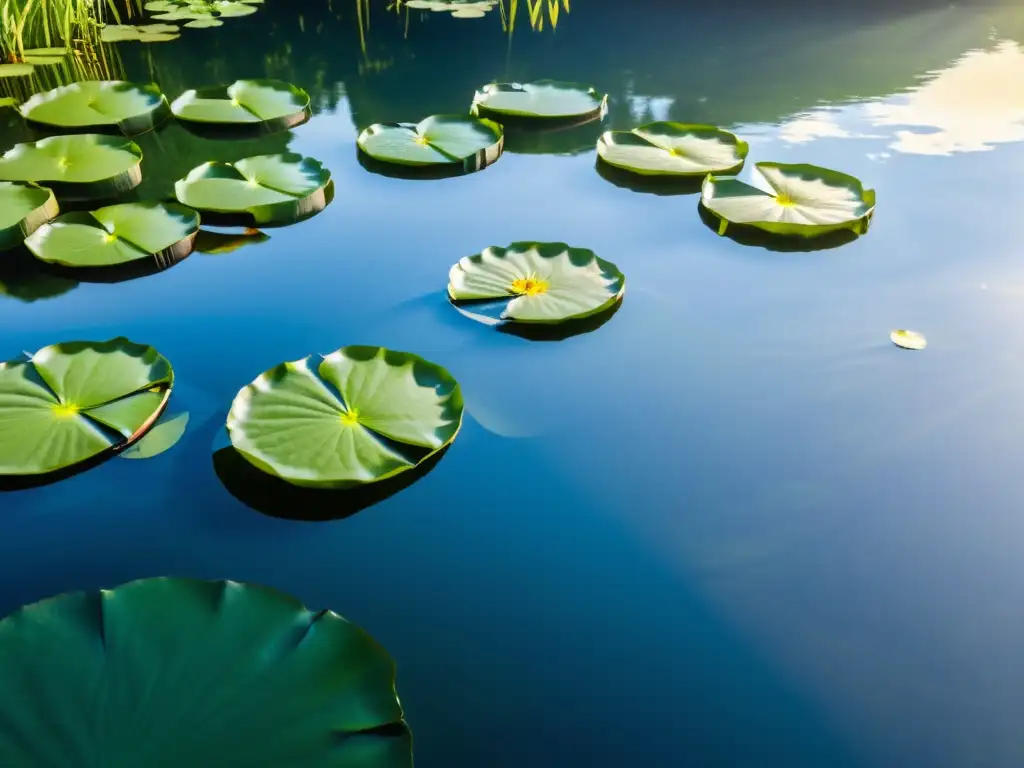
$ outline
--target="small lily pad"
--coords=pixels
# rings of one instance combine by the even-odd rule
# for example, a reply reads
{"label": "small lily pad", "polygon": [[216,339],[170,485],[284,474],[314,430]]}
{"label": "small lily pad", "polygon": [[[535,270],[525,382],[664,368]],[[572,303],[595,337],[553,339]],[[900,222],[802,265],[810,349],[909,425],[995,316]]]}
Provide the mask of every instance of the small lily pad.
{"label": "small lily pad", "polygon": [[96,134],[76,134],[64,136],[52,136],[33,143],[19,143],[0,157],[0,180],[36,182],[52,189],[58,198],[75,199],[95,199],[112,198],[137,186],[142,180],[141,168],[142,152],[138,145],[124,137]]}
{"label": "small lily pad", "polygon": [[81,81],[33,96],[20,107],[21,114],[30,122],[64,129],[91,130],[114,128],[129,136],[147,132],[168,118],[170,113],[167,101],[156,85],[142,86],[123,81]]}
{"label": "small lily pad", "polygon": [[311,115],[309,95],[302,89],[282,81],[266,79],[262,80],[240,80],[230,84],[188,91],[171,103],[171,110],[178,120],[187,125],[244,127],[260,133],[268,133],[291,129],[307,121]]}
{"label": "small lily pad", "polygon": [[608,95],[599,93],[594,87],[580,84],[550,80],[541,80],[530,83],[497,83],[486,85],[476,92],[472,105],[473,114],[534,119],[551,120],[585,120],[603,116],[607,108]]}
{"label": "small lily pad", "polygon": [[166,410],[159,420],[141,439],[118,454],[120,458],[136,460],[152,458],[162,454],[174,447],[184,436],[190,417],[189,413],[185,411],[172,414]]}
{"label": "small lily pad", "polygon": [[23,182],[0,182],[0,251],[19,246],[30,235],[59,213],[59,208],[55,197],[50,189]]}
{"label": "small lily pad", "polygon": [[135,42],[148,43],[173,41],[180,37],[180,30],[177,25],[167,24],[125,25],[114,24],[104,26],[101,30],[101,41],[106,42]]}
{"label": "small lily pad", "polygon": [[873,190],[866,190],[858,179],[843,173],[811,165],[761,162],[754,167],[772,191],[765,191],[731,177],[708,176],[702,187],[701,204],[721,221],[719,233],[724,234],[729,224],[751,226],[776,235],[804,237],[816,237],[843,230],[849,230],[859,234],[865,232],[874,210],[875,194]]}
{"label": "small lily pad", "polygon": [[[625,290],[625,277],[615,265],[598,257],[590,250],[570,247],[563,243],[517,242],[505,248],[491,247],[476,255],[463,258],[449,272],[448,295],[457,306],[468,306],[467,314],[487,324],[496,324],[501,322],[551,324],[580,320],[609,310],[621,299]],[[488,313],[481,313],[477,308],[495,310]]]}
{"label": "small lily pad", "polygon": [[10,768],[102,766],[106,768],[413,768],[412,738],[395,690],[396,665],[382,646],[360,628],[332,611],[307,609],[299,600],[267,587],[230,582],[160,577],[136,581],[109,589],[67,593],[21,608],[0,622],[0,720],[0,763]]}
{"label": "small lily pad", "polygon": [[384,480],[413,468],[451,443],[460,429],[464,404],[458,384],[446,370],[411,353],[390,351],[379,347],[349,346],[323,357],[313,356],[273,367],[237,394],[228,417],[227,428],[233,447],[254,466],[294,485],[318,488],[341,488]]}
{"label": "small lily pad", "polygon": [[50,264],[77,269],[88,269],[121,266],[137,261],[154,262],[157,268],[165,269],[189,256],[199,227],[199,215],[193,210],[177,203],[135,202],[104,207],[91,212],[68,213],[41,227],[25,241],[26,247],[40,260]]}
{"label": "small lily pad", "polygon": [[319,161],[294,153],[245,158],[234,163],[210,162],[197,167],[175,185],[176,196],[181,203],[199,211],[207,223],[259,227],[288,225],[312,216],[324,209],[331,199],[334,190],[330,173]]}
{"label": "small lily pad", "polygon": [[27,359],[21,358],[0,364],[0,476],[23,476],[42,475],[69,468],[127,446],[139,438],[155,423],[170,397],[174,376],[169,362],[151,347],[119,338],[104,342],[69,342],[45,347]]}
{"label": "small lily pad", "polygon": [[25,62],[20,62],[16,63],[0,63],[0,79],[6,78],[31,76],[35,69],[33,64]]}
{"label": "small lily pad", "polygon": [[496,161],[503,149],[503,128],[495,122],[463,115],[442,115],[429,117],[417,124],[407,123],[374,124],[361,132],[357,140],[359,149],[375,160],[404,166],[425,167],[455,165],[467,173],[479,170]]}
{"label": "small lily pad", "polygon": [[35,66],[52,66],[60,63],[66,59],[69,52],[67,49],[59,47],[51,47],[49,48],[37,48],[24,50],[24,61]]}
{"label": "small lily pad", "polygon": [[602,161],[620,169],[641,175],[687,177],[704,176],[709,173],[737,173],[743,166],[749,146],[733,134],[713,126],[686,124],[671,122],[656,122],[627,131],[608,131],[601,136],[597,144],[597,154]]}
{"label": "small lily pad", "polygon": [[891,341],[896,345],[902,348],[910,350],[924,350],[927,346],[927,339],[921,334],[911,330],[899,329],[892,332],[890,336]]}

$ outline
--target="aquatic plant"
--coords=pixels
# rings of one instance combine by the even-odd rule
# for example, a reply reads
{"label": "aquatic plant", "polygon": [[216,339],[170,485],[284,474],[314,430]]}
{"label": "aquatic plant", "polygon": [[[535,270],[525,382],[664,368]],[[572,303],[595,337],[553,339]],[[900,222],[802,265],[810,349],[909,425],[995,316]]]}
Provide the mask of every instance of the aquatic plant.
{"label": "aquatic plant", "polygon": [[21,245],[24,239],[57,215],[59,210],[56,198],[51,190],[26,182],[0,182],[0,252]]}
{"label": "aquatic plant", "polygon": [[475,93],[471,108],[472,113],[497,119],[514,118],[537,120],[565,120],[580,121],[602,117],[607,108],[608,96],[599,92],[591,86],[552,80],[539,80],[531,83],[494,83],[483,86]]}
{"label": "aquatic plant", "polygon": [[600,160],[612,166],[632,173],[649,176],[684,177],[704,176],[709,173],[734,174],[740,171],[748,152],[748,145],[733,134],[713,126],[685,124],[670,122],[655,122],[627,131],[606,131],[597,142],[597,153]]}
{"label": "aquatic plant", "polygon": [[189,90],[173,101],[171,109],[176,118],[188,127],[215,128],[228,128],[256,135],[288,130],[304,123],[311,117],[310,99],[306,91],[291,84],[276,80],[262,79],[258,80],[239,80],[231,84]]}
{"label": "aquatic plant", "polygon": [[18,144],[0,157],[0,180],[36,182],[52,189],[60,199],[101,199],[114,197],[137,186],[142,180],[141,164],[142,152],[138,145],[125,137],[100,134],[76,134],[47,137],[36,142]]}
{"label": "aquatic plant", "polygon": [[426,118],[417,124],[409,123],[374,124],[362,131],[356,140],[359,149],[375,160],[404,166],[423,167],[453,166],[466,173],[483,169],[496,161],[502,153],[504,132],[500,124],[484,119],[478,119],[465,115],[439,115]]}
{"label": "aquatic plant", "polygon": [[88,129],[101,130],[114,128],[129,136],[141,134],[154,128],[171,115],[167,100],[156,84],[140,85],[123,81],[82,81],[34,95],[19,108],[25,120],[48,127],[78,130]]}

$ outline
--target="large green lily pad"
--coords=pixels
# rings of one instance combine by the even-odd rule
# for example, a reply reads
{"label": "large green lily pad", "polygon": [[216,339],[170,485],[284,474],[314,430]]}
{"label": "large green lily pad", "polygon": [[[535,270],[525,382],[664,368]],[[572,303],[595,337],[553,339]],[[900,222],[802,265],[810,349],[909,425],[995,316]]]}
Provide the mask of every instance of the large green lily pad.
{"label": "large green lily pad", "polygon": [[284,226],[309,217],[324,209],[331,199],[333,188],[330,173],[319,161],[292,153],[245,158],[234,163],[209,162],[195,168],[186,177],[175,184],[176,197],[180,202],[201,212],[206,223],[247,226]]}
{"label": "large green lily pad", "polygon": [[0,251],[20,246],[24,239],[58,214],[59,208],[55,197],[50,189],[23,182],[0,182]]}
{"label": "large green lily pad", "polygon": [[[124,448],[143,435],[158,418],[171,394],[173,372],[170,363],[153,348],[120,338],[104,342],[68,342],[45,347],[26,360],[22,358],[0,364],[0,476],[20,476],[41,475],[70,468],[109,452]],[[6,762],[0,749],[0,765],[18,765]],[[0,729],[0,742],[8,731]]]}
{"label": "large green lily pad", "polygon": [[468,172],[479,170],[496,161],[503,150],[503,128],[495,122],[464,115],[441,115],[429,117],[417,124],[407,123],[373,124],[361,132],[357,140],[358,147],[374,160],[406,166],[422,167],[456,165]]}
{"label": "large green lily pad", "polygon": [[40,228],[24,242],[26,247],[41,261],[65,267],[87,269],[119,266],[138,261],[155,262],[156,268],[166,268],[189,256],[201,219],[196,211],[177,203],[135,202],[104,207],[91,212],[76,212],[65,214]]}
{"label": "large green lily pad", "polygon": [[467,312],[470,316],[489,324],[502,322],[552,324],[583,319],[611,309],[625,292],[625,277],[613,263],[601,259],[588,249],[572,248],[563,243],[516,242],[506,248],[490,247],[479,254],[463,258],[449,270],[448,293],[453,302],[487,302],[497,313]]}
{"label": "large green lily pad", "polygon": [[33,143],[18,144],[0,157],[0,180],[37,182],[52,189],[58,197],[70,199],[93,199],[112,198],[137,186],[142,180],[141,168],[142,152],[138,145],[124,137],[95,134],[76,134],[64,136],[52,136]]}
{"label": "large green lily pad", "polygon": [[605,163],[630,172],[643,175],[684,177],[703,176],[709,173],[736,174],[742,167],[748,152],[748,145],[733,134],[713,126],[664,122],[656,122],[627,131],[607,131],[599,139],[597,145],[598,156]]}
{"label": "large green lily pad", "polygon": [[33,96],[20,107],[21,115],[31,122],[63,129],[90,130],[116,128],[126,135],[137,135],[150,130],[171,116],[167,101],[156,85],[138,85],[123,81],[82,81],[63,86]]}
{"label": "large green lily pad", "polygon": [[248,129],[266,133],[290,129],[307,121],[311,115],[309,95],[302,89],[283,81],[266,79],[262,80],[239,80],[231,84],[187,91],[171,104],[171,110],[179,121],[204,127],[225,126]]}
{"label": "large green lily pad", "polygon": [[587,85],[551,80],[541,80],[530,83],[496,83],[485,85],[476,92],[471,109],[475,114],[522,118],[553,120],[577,119],[581,120],[602,117],[607,108],[608,96]]}
{"label": "large green lily pad", "polygon": [[379,481],[411,469],[452,442],[462,424],[463,402],[459,385],[446,370],[415,355],[376,347],[346,346],[324,357],[312,356],[272,368],[238,393],[228,414],[227,427],[233,447],[255,467],[295,485],[308,487],[339,488]]}
{"label": "large green lily pad", "polygon": [[873,190],[866,190],[858,179],[849,175],[813,165],[763,162],[754,166],[771,190],[765,191],[734,178],[709,175],[703,185],[700,203],[720,220],[719,234],[724,234],[729,224],[752,226],[775,235],[806,237],[815,237],[842,230],[850,230],[859,234],[865,232],[875,207],[875,194]]}
{"label": "large green lily pad", "polygon": [[395,689],[395,664],[385,650],[360,628],[331,611],[311,611],[292,597],[266,587],[227,581],[212,582],[162,577],[131,582],[113,589],[69,593],[26,606],[0,621],[0,722],[0,764],[5,766],[139,768],[412,768],[412,740]]}

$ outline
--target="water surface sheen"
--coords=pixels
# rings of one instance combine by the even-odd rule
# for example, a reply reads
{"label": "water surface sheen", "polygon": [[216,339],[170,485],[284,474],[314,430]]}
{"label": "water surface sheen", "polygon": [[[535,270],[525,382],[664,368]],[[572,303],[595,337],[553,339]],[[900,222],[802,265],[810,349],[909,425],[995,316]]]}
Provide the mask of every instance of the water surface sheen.
{"label": "water surface sheen", "polygon": [[[337,181],[335,201],[322,215],[228,254],[194,256],[164,273],[116,285],[6,280],[0,287],[0,350],[4,359],[58,340],[125,336],[154,345],[176,365],[175,402],[193,415],[182,444],[151,462],[115,461],[56,485],[0,495],[0,613],[54,593],[167,574],[269,583],[358,622],[392,652],[420,768],[618,766],[841,768],[1018,768],[1023,765],[1024,657],[1024,488],[1021,484],[1024,282],[1018,221],[1024,208],[1024,17],[1018,4],[826,3],[813,12],[796,3],[580,2],[536,32],[522,13],[510,38],[496,9],[479,19],[387,11],[383,2],[357,17],[357,2],[269,2],[255,14],[160,45],[123,44],[111,60],[132,80],[154,79],[172,99],[189,87],[254,76],[289,79],[313,94],[314,119],[290,133],[242,143],[204,140],[173,124],[144,137],[144,196],[163,196],[199,162],[291,149],[323,160]],[[718,237],[698,218],[695,195],[658,195],[619,186],[598,174],[590,129],[512,143],[497,165],[464,178],[417,182],[372,174],[357,162],[355,135],[369,124],[466,110],[477,84],[540,77],[588,81],[612,95],[605,127],[628,128],[655,119],[718,123],[750,140],[752,160],[817,163],[856,175],[878,191],[878,213],[867,237],[825,252],[781,252]],[[412,351],[448,367],[464,386],[469,412],[462,433],[434,470],[400,493],[347,519],[316,523],[281,520],[250,509],[225,490],[210,457],[237,389],[274,364],[348,344],[375,344]],[[619,264],[629,281],[622,309],[601,329],[559,342],[534,342],[485,328],[451,310],[443,296],[448,267],[462,256],[523,239],[566,241]],[[888,332],[901,326],[927,334],[928,350],[910,354],[889,344]],[[3,149],[25,135],[4,111]]]}

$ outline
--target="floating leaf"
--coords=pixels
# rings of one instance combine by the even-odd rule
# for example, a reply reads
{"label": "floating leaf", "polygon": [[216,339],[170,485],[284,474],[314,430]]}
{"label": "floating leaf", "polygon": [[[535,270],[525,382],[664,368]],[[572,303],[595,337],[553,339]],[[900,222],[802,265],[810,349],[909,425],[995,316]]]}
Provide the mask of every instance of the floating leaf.
{"label": "floating leaf", "polygon": [[167,100],[156,85],[141,86],[123,81],[81,81],[33,96],[21,106],[21,112],[25,119],[35,123],[61,128],[90,129],[116,128],[126,135],[137,135],[150,130],[170,116]]}
{"label": "floating leaf", "polygon": [[57,202],[51,190],[33,184],[21,182],[0,182],[0,251],[16,247],[22,244],[24,239],[58,214],[59,210]]}
{"label": "floating leaf", "polygon": [[35,69],[33,65],[29,63],[4,63],[0,65],[0,79],[14,77],[24,77],[32,75]]}
{"label": "floating leaf", "polygon": [[858,233],[865,232],[875,205],[874,190],[865,190],[859,180],[846,174],[812,165],[761,162],[755,167],[772,191],[767,192],[733,178],[709,175],[703,184],[701,204],[721,220],[719,234],[724,234],[729,223],[752,226],[776,235],[814,237],[845,229]]}
{"label": "floating leaf", "polygon": [[192,209],[176,203],[138,202],[109,206],[90,212],[76,212],[65,214],[43,226],[24,242],[26,246],[39,260],[59,266],[84,269],[117,266],[137,261],[154,262],[157,268],[165,269],[188,256],[199,228],[199,215]]}
{"label": "floating leaf", "polygon": [[263,0],[215,0],[211,2],[207,0],[155,0],[144,5],[147,10],[159,13],[152,18],[161,21],[188,21],[186,27],[220,26],[222,18],[246,16],[256,12]]}
{"label": "floating leaf", "polygon": [[66,59],[69,52],[66,48],[53,47],[47,48],[24,49],[24,61],[35,66],[52,66],[60,63]]}
{"label": "floating leaf", "polygon": [[452,165],[460,166],[466,173],[482,169],[496,161],[503,149],[503,130],[500,125],[489,120],[460,115],[431,116],[417,124],[407,123],[374,124],[360,133],[356,143],[362,151],[377,161],[417,167]]}
{"label": "floating leaf", "polygon": [[307,218],[324,209],[329,202],[333,191],[330,173],[319,161],[293,153],[245,158],[234,163],[211,162],[197,167],[175,185],[177,199],[184,204],[198,210],[209,223],[248,226],[282,226]]}
{"label": "floating leaf", "polygon": [[891,341],[896,345],[905,349],[912,350],[922,350],[926,348],[927,344],[927,340],[922,334],[908,330],[901,329],[893,331],[890,335]]}
{"label": "floating leaf", "polygon": [[169,24],[150,24],[146,25],[105,25],[101,31],[101,39],[105,42],[138,42],[147,43],[172,41],[180,38],[180,31],[178,26]]}
{"label": "floating leaf", "polygon": [[141,168],[142,152],[138,145],[126,138],[96,134],[77,134],[73,135],[47,137],[37,142],[18,144],[0,157],[0,180],[37,182],[51,188],[60,197],[71,199],[93,199],[113,197],[137,186],[142,180]]}
{"label": "floating leaf", "polygon": [[584,119],[602,117],[607,107],[608,96],[597,92],[595,88],[586,85],[550,80],[542,80],[530,83],[497,83],[486,85],[475,93],[472,109],[475,114],[548,119]]}
{"label": "floating leaf", "polygon": [[323,357],[315,356],[275,366],[239,392],[228,415],[227,426],[233,447],[257,468],[293,484],[307,487],[338,488],[383,480],[413,468],[452,442],[462,424],[463,402],[459,385],[446,370],[417,356],[376,347],[349,346]]}
{"label": "floating leaf", "polygon": [[290,129],[307,121],[311,115],[309,95],[302,89],[282,81],[265,79],[261,80],[240,80],[226,86],[218,86],[188,91],[171,103],[171,111],[183,123],[196,123],[206,126],[242,126],[266,133]]}
{"label": "floating leaf", "polygon": [[[157,419],[169,398],[174,375],[169,362],[152,348],[119,338],[104,342],[69,342],[45,347],[27,360],[19,359],[0,364],[0,475],[40,475],[69,468],[131,443],[143,435]],[[8,764],[0,748],[0,764]]]}
{"label": "floating leaf", "polygon": [[605,163],[636,174],[679,177],[703,176],[709,173],[736,173],[741,169],[748,151],[748,145],[733,134],[713,126],[685,124],[672,122],[656,122],[627,131],[608,131],[601,136],[597,145],[598,156]]}
{"label": "floating leaf", "polygon": [[455,302],[489,302],[492,309],[499,310],[495,318],[468,310],[474,318],[490,324],[503,322],[550,324],[582,319],[608,310],[623,296],[626,278],[615,265],[598,257],[591,250],[572,248],[563,243],[517,242],[505,248],[489,247],[479,254],[464,258],[449,271],[448,295]]}
{"label": "floating leaf", "polygon": [[0,622],[0,676],[6,682],[0,695],[0,764],[7,766],[102,766],[106,768],[247,768],[264,767],[413,768],[412,742],[395,689],[395,664],[384,649],[360,628],[331,611],[310,611],[293,597],[263,586],[163,577],[132,582],[112,589],[66,593],[22,608]]}
{"label": "floating leaf", "polygon": [[181,439],[185,433],[189,419],[189,412],[181,412],[173,414],[165,412],[154,426],[138,441],[119,454],[121,458],[138,460],[152,458],[173,448]]}

